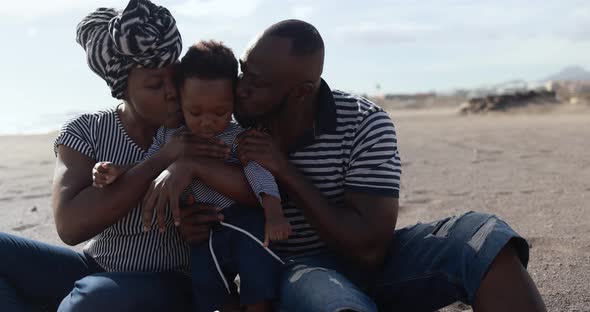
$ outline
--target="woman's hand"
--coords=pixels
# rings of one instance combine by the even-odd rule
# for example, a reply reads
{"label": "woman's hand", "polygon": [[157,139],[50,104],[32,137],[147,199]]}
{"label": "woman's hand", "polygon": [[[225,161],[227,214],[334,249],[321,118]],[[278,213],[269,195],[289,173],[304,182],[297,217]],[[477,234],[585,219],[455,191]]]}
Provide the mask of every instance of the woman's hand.
{"label": "woman's hand", "polygon": [[154,213],[156,214],[159,229],[162,233],[165,228],[165,221],[166,205],[168,203],[174,219],[175,226],[179,226],[181,222],[181,215],[179,207],[179,199],[184,189],[189,185],[193,178],[192,170],[190,161],[181,159],[175,162],[166,169],[152,182],[145,195],[142,207],[142,211],[144,231],[148,231],[150,229]]}
{"label": "woman's hand", "polygon": [[231,149],[221,141],[217,139],[204,140],[196,137],[188,132],[184,132],[175,135],[165,144],[162,150],[170,159],[176,160],[187,157],[189,158],[200,157],[206,157],[220,159],[226,159],[229,155]]}

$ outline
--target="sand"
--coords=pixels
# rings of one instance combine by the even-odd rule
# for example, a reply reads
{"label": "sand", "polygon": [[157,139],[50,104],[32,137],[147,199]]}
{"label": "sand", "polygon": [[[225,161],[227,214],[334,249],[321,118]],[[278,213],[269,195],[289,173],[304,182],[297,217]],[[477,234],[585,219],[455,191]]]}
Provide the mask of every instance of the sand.
{"label": "sand", "polygon": [[[404,226],[420,221],[425,222],[471,210],[493,213],[504,219],[532,244],[529,271],[540,290],[550,311],[590,311],[590,161],[590,112],[471,116],[457,116],[453,110],[430,110],[389,110],[390,114],[396,123],[403,166],[401,209],[398,224]],[[0,231],[11,233],[62,245],[55,231],[50,204],[50,195],[54,161],[52,142],[55,135],[15,136],[0,137]]]}

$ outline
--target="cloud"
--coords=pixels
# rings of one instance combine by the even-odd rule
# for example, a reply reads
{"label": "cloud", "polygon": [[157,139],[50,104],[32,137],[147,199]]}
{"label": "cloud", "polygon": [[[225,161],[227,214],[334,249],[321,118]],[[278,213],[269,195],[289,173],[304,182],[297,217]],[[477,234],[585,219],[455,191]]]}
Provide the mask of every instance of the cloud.
{"label": "cloud", "polygon": [[50,1],[44,0],[16,0],[14,1],[3,1],[2,5],[0,5],[0,16],[9,18],[28,19],[34,19],[47,16],[59,15],[74,10],[85,10],[90,11],[100,7],[123,7],[126,3],[121,1],[109,0],[54,0]]}
{"label": "cloud", "polygon": [[32,37],[36,37],[38,33],[38,28],[34,27],[29,27],[27,30],[27,36]]}
{"label": "cloud", "polygon": [[474,43],[500,44],[504,42],[518,40],[528,41],[538,38],[561,39],[565,38],[575,41],[586,40],[590,38],[585,30],[590,28],[590,1],[584,5],[577,5],[571,1],[549,2],[536,2],[515,0],[511,2],[481,0],[481,1],[425,1],[416,2],[389,2],[364,8],[361,6],[349,9],[346,16],[341,16],[342,24],[333,29],[340,39],[378,45],[408,43],[435,44],[451,44],[458,45]]}
{"label": "cloud", "polygon": [[395,44],[400,43],[414,42],[426,38],[434,37],[438,31],[436,28],[430,25],[407,23],[385,23],[368,22],[352,26],[342,26],[338,28],[333,32],[336,37],[346,40],[360,41],[365,43],[378,44],[384,44],[391,43]]}
{"label": "cloud", "polygon": [[[239,1],[225,0],[188,0],[183,3],[170,6],[171,11],[176,14],[194,18],[208,18],[215,19],[247,17],[253,15],[261,3],[261,0],[243,0]],[[232,21],[223,21],[230,24]]]}
{"label": "cloud", "polygon": [[306,6],[298,5],[297,6],[293,6],[291,9],[291,14],[294,18],[302,20],[305,20],[310,18],[314,11],[314,8],[310,6]]}

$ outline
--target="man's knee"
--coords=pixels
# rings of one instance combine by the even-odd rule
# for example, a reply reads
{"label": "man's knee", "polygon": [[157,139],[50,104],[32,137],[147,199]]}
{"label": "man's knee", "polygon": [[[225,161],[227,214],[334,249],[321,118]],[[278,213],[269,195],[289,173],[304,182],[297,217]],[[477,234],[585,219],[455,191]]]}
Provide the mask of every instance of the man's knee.
{"label": "man's knee", "polygon": [[281,286],[281,311],[324,311],[328,312],[337,311],[377,311],[375,303],[364,293],[360,289],[341,274],[333,270],[320,267],[308,266],[301,264],[289,268],[284,275]]}

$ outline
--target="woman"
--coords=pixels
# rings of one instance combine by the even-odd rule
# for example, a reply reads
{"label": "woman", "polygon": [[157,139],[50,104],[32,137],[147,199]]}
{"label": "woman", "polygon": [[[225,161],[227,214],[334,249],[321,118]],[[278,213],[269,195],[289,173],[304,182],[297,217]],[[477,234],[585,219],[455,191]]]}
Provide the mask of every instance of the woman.
{"label": "woman", "polygon": [[[54,145],[57,158],[53,191],[53,208],[58,235],[66,244],[75,245],[90,240],[82,253],[6,234],[0,232],[0,311],[27,311],[36,306],[62,311],[140,311],[184,310],[190,307],[190,282],[185,274],[188,264],[187,248],[180,233],[190,242],[201,242],[206,238],[211,224],[222,218],[214,207],[201,206],[197,209],[184,209],[179,232],[168,216],[164,233],[155,225],[144,232],[138,203],[152,182],[159,174],[177,161],[201,161],[198,156],[224,158],[228,151],[225,145],[199,142],[187,136],[175,138],[153,157],[135,166],[118,179],[114,188],[92,188],[92,168],[97,161],[108,161],[118,164],[128,164],[141,161],[156,131],[177,109],[176,91],[172,79],[173,66],[181,51],[181,38],[174,19],[167,10],[146,0],[132,0],[123,12],[103,8],[91,13],[78,25],[77,40],[85,50],[90,68],[108,83],[112,96],[124,102],[115,108],[78,117],[63,127]],[[207,159],[202,174],[216,173],[210,185],[216,185],[215,177],[222,176],[240,182],[242,187],[231,195],[235,198],[251,199],[240,169],[224,166],[223,162]]]}

